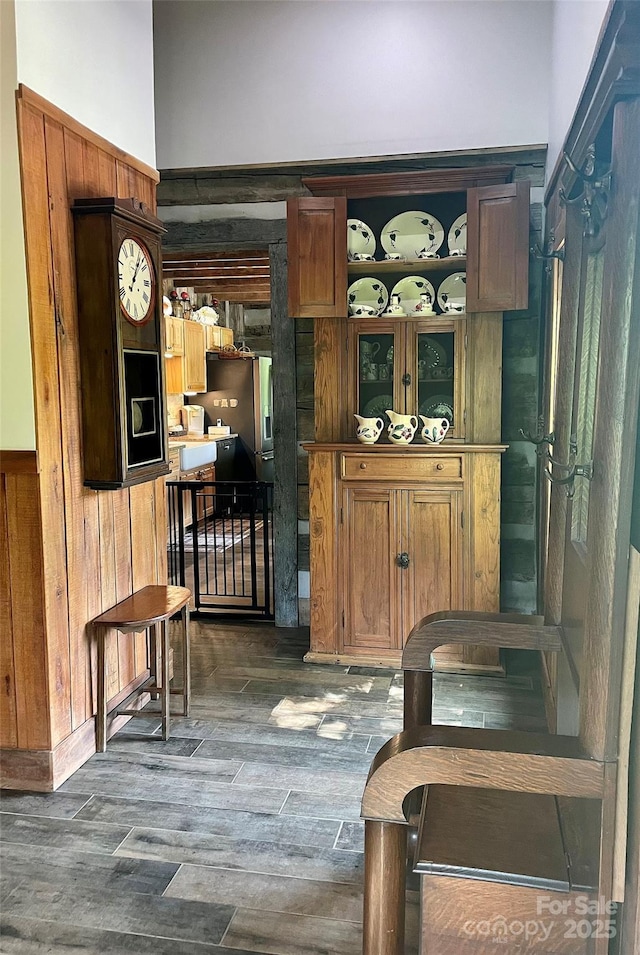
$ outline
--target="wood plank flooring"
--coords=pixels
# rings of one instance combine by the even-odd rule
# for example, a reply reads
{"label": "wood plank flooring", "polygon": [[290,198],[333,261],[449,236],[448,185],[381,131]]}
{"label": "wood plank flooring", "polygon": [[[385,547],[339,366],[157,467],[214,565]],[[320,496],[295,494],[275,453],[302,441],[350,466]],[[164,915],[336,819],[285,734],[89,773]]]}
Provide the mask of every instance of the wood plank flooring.
{"label": "wood plank flooring", "polygon": [[[162,742],[156,716],[131,722],[54,794],[2,793],[0,894],[2,955],[236,955],[360,955],[364,828],[359,819],[360,798],[373,753],[402,726],[402,674],[367,668],[304,665],[301,658],[308,647],[308,631],[277,630],[269,625],[193,621],[193,701],[191,718],[175,718],[170,741]],[[507,679],[441,674],[435,680],[435,721],[460,725],[545,730],[544,709],[531,655],[511,654]],[[410,905],[407,951],[414,951],[418,910]]]}

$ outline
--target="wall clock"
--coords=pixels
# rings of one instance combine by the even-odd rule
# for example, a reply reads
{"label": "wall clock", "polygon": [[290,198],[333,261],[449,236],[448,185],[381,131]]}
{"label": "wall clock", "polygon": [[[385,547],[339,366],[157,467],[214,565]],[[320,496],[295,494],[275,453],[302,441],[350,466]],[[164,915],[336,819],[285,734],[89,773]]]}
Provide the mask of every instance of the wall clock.
{"label": "wall clock", "polygon": [[161,244],[163,225],[139,200],[108,198],[77,199],[73,204],[79,328],[83,431],[84,483],[97,489],[116,489],[151,480],[168,473],[164,372],[164,325],[158,285],[161,275]]}

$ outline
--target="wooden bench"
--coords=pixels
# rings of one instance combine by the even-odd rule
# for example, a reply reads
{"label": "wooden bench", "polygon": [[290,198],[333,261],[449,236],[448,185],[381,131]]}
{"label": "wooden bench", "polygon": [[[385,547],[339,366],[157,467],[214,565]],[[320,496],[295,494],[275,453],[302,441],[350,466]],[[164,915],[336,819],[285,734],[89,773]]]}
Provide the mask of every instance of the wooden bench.
{"label": "wooden bench", "polygon": [[[103,753],[106,749],[107,734],[106,658],[105,647],[107,631],[114,629],[124,634],[132,634],[144,631],[149,632],[149,661],[150,677],[137,689],[136,694],[150,693],[159,695],[161,703],[162,737],[165,741],[170,736],[170,694],[182,695],[182,714],[188,717],[190,708],[190,675],[189,602],[192,593],[188,588],[174,586],[150,585],[133,594],[93,620],[92,626],[97,638],[98,654],[98,683],[96,729],[96,750]],[[182,617],[182,672],[183,684],[181,689],[170,687],[170,656],[168,620],[179,611]],[[129,708],[116,710],[116,714],[134,717],[149,716],[148,712]]]}
{"label": "wooden bench", "polygon": [[[423,952],[428,955],[495,955],[498,946],[488,939],[463,937],[470,921],[480,922],[484,930],[490,908],[494,917],[513,911],[535,911],[536,879],[569,901],[579,879],[559,862],[570,834],[574,839],[583,888],[611,900],[611,868],[601,864],[600,833],[611,829],[616,794],[610,780],[615,766],[593,758],[581,738],[539,733],[431,725],[432,653],[441,644],[459,643],[561,652],[563,636],[559,627],[545,625],[540,617],[475,613],[443,612],[426,617],[412,631],[402,656],[405,670],[405,729],[386,743],[373,760],[362,802],[362,815],[365,820],[365,855],[363,955],[402,955],[404,948],[405,892],[408,834],[417,810],[421,819],[415,869],[421,876]],[[528,863],[523,857],[523,824],[535,810],[541,838],[530,847]],[[603,950],[582,947],[582,939],[573,939],[573,945],[546,950],[571,955]],[[545,949],[514,945],[498,948],[507,955],[528,951],[542,955]]]}
{"label": "wooden bench", "polygon": [[436,785],[428,787],[423,804],[413,870],[420,875],[421,951],[433,955],[492,955],[524,951],[542,955],[588,955],[590,942],[584,927],[601,920],[604,932],[608,913],[584,920],[585,913],[597,904],[600,808],[600,800],[560,799],[551,795]]}

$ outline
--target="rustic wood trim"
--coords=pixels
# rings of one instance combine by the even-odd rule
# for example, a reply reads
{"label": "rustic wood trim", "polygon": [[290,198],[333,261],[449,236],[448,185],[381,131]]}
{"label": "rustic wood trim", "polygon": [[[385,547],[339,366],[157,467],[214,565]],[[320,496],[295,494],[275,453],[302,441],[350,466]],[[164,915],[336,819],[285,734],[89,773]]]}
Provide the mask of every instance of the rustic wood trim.
{"label": "rustic wood trim", "polygon": [[604,764],[588,757],[576,738],[542,734],[448,726],[427,726],[404,731],[391,739],[379,751],[373,761],[363,796],[361,814],[364,818],[406,824],[403,807],[406,796],[417,787],[432,784],[454,785],[569,796],[602,798],[604,790]]}
{"label": "rustic wood trim", "polygon": [[296,376],[295,325],[289,318],[287,303],[287,246],[283,243],[271,243],[269,247],[271,286],[271,323],[274,388],[273,428],[274,456],[274,492],[273,511],[274,533],[274,608],[276,626],[297,627],[298,621],[297,486]]}
{"label": "rustic wood trim", "polygon": [[605,15],[589,71],[577,106],[560,154],[548,180],[545,192],[545,203],[549,202],[560,185],[569,193],[576,178],[566,164],[562,153],[567,152],[579,167],[582,163],[586,149],[593,140],[602,121],[617,99],[640,94],[640,75],[636,67],[640,59],[639,28],[640,12],[633,0],[612,0]]}
{"label": "rustic wood trim", "polygon": [[38,452],[34,450],[0,450],[0,473],[17,475],[32,474],[39,474]]}
{"label": "rustic wood trim", "polygon": [[640,553],[632,546],[630,552],[622,674],[622,685],[620,705],[619,749],[618,770],[615,795],[616,802],[614,834],[613,883],[613,898],[617,901],[624,901],[625,893],[625,875],[629,813],[629,786],[633,711],[638,642],[638,629],[640,613]]}
{"label": "rustic wood trim", "polygon": [[486,167],[442,169],[369,174],[303,178],[302,182],[314,196],[345,196],[349,198],[366,198],[378,196],[403,195],[465,191],[473,187],[502,184],[510,181],[514,170],[513,166]]}
{"label": "rustic wood trim", "polygon": [[96,133],[62,110],[23,84],[19,84],[16,94],[17,100],[22,102],[47,116],[70,131],[98,148],[108,153],[116,159],[157,183],[160,179],[160,175],[157,170],[116,146],[100,135]]}
{"label": "rustic wood trim", "polygon": [[[90,717],[52,750],[0,749],[0,789],[13,789],[40,792],[53,792],[96,752],[95,717]],[[149,678],[147,670],[121,692],[112,703],[117,707]],[[110,738],[129,722],[130,716],[108,714],[108,737]],[[140,709],[149,702],[150,696],[146,693],[137,697],[132,705]]]}
{"label": "rustic wood trim", "polygon": [[161,179],[198,179],[238,177],[249,177],[257,174],[274,175],[317,176],[376,172],[422,168],[440,168],[494,165],[532,165],[545,167],[547,144],[526,144],[521,146],[483,147],[475,149],[379,155],[370,157],[356,157],[306,161],[222,166],[166,168],[161,170]]}
{"label": "rustic wood trim", "polygon": [[391,454],[403,456],[409,453],[429,455],[458,455],[462,453],[504,453],[509,446],[505,444],[470,444],[449,442],[446,440],[437,446],[425,444],[421,442],[403,446],[394,445],[389,442],[383,442],[373,445],[364,445],[356,440],[346,442],[321,440],[313,442],[306,442],[301,446],[309,452],[322,451],[352,451],[367,454]]}
{"label": "rustic wood trim", "polygon": [[268,249],[272,243],[286,243],[286,219],[267,220],[263,219],[219,219],[195,223],[187,222],[165,222],[166,234],[163,239],[163,249],[173,255],[176,251],[209,247],[219,251],[239,249]]}

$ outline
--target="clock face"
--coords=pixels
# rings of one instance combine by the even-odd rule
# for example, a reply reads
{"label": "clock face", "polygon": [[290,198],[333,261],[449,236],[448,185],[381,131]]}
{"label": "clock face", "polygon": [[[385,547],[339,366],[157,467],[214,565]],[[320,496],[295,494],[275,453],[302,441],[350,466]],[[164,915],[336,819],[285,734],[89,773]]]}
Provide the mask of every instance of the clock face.
{"label": "clock face", "polygon": [[118,282],[120,305],[126,319],[133,324],[140,326],[151,319],[155,302],[155,276],[150,253],[139,241],[131,237],[126,237],[121,243],[118,255]]}

